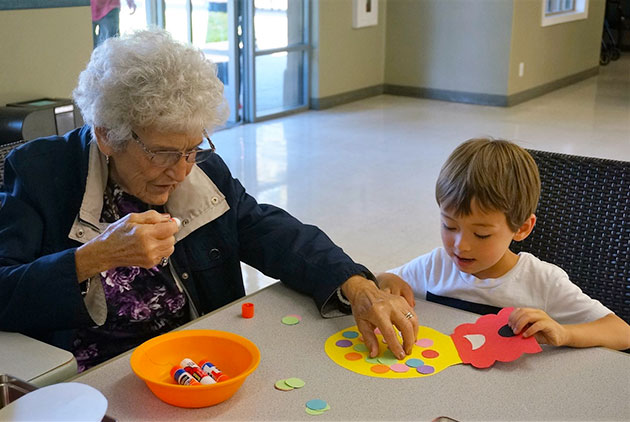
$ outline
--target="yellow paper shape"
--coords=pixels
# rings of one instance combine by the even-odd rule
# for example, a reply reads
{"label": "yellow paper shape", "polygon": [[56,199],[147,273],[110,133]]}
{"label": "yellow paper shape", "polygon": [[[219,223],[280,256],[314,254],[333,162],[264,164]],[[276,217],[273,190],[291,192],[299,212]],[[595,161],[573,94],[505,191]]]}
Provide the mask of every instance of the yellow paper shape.
{"label": "yellow paper shape", "polygon": [[[360,333],[356,325],[342,330],[332,335],[325,341],[325,350],[328,356],[337,364],[349,370],[360,374],[374,377],[398,379],[424,377],[429,376],[437,373],[448,367],[462,362],[450,336],[441,333],[429,327],[419,326],[417,338],[421,344],[432,343],[429,347],[422,347],[415,344],[410,355],[396,363],[403,364],[410,359],[418,359],[422,361],[425,367],[420,369],[426,372],[434,371],[430,373],[420,373],[416,368],[411,367],[405,372],[399,373],[390,369],[384,373],[376,373],[370,369],[375,365],[383,365],[377,362],[371,363],[365,360],[369,357],[369,351],[358,351],[353,347],[363,343],[360,336],[352,338],[343,337],[343,333],[350,332]],[[379,343],[379,357],[384,355],[388,348],[383,342],[383,336],[378,332],[376,336]],[[347,347],[340,347],[336,343],[341,340],[352,343]],[[361,359],[355,359],[357,353],[361,355]],[[427,357],[435,354],[437,351],[438,357]],[[424,353],[428,356],[422,356],[424,351],[433,351]],[[351,354],[349,360],[344,356]],[[398,340],[402,343],[400,335]]]}

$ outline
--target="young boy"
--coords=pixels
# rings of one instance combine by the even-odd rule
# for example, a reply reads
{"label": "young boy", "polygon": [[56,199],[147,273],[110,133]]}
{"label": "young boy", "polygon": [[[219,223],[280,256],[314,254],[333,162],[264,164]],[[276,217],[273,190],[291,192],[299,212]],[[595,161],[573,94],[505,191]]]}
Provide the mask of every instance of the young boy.
{"label": "young boy", "polygon": [[536,163],[526,150],[508,141],[485,139],[470,139],[455,149],[441,169],[436,186],[436,198],[441,212],[441,234],[443,246],[377,277],[381,288],[399,294],[409,289],[403,282],[408,282],[417,296],[481,313],[512,306],[516,308],[509,317],[509,325],[516,334],[523,333],[524,337],[534,336],[538,342],[560,346],[583,347],[601,346],[621,350],[630,348],[630,326],[599,302],[584,294],[568,277],[562,269],[524,252],[517,255],[508,249],[512,240],[521,241],[531,233],[536,221],[535,211],[540,194],[540,181]]}

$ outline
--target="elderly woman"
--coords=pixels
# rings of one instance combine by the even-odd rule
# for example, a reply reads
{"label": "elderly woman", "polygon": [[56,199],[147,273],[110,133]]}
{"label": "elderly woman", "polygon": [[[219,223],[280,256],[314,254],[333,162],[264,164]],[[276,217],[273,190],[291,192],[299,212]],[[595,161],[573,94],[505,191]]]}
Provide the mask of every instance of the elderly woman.
{"label": "elderly woman", "polygon": [[[224,122],[226,111],[221,85],[214,66],[195,48],[174,42],[166,32],[155,30],[138,32],[128,38],[111,38],[94,51],[73,95],[87,125],[63,135],[33,141],[12,152],[5,164],[5,191],[0,193],[0,330],[19,331],[72,351],[83,370],[245,295],[240,265],[241,260],[299,291],[312,296],[324,317],[349,307],[373,356],[379,351],[373,329],[380,328],[394,353],[401,357],[410,352],[418,328],[411,291],[394,287],[394,291],[380,291],[368,269],[354,262],[317,227],[302,224],[286,212],[271,205],[258,204],[232,175],[215,151],[207,133]],[[392,323],[403,333],[403,346],[398,343]]]}

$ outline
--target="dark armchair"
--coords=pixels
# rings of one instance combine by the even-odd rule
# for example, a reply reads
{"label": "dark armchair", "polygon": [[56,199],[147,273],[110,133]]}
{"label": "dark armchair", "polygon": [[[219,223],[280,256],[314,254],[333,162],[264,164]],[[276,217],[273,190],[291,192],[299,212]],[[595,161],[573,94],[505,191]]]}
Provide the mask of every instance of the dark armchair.
{"label": "dark armchair", "polygon": [[4,176],[4,163],[7,156],[11,150],[27,142],[28,141],[22,140],[11,142],[4,144],[0,144],[0,190],[2,189]]}
{"label": "dark armchair", "polygon": [[585,293],[601,302],[630,324],[630,162],[529,150],[539,167],[542,185],[541,197],[536,213],[538,219],[532,234],[522,242],[512,242],[511,249],[515,252],[528,251],[545,261],[554,263],[564,269],[570,277]]}

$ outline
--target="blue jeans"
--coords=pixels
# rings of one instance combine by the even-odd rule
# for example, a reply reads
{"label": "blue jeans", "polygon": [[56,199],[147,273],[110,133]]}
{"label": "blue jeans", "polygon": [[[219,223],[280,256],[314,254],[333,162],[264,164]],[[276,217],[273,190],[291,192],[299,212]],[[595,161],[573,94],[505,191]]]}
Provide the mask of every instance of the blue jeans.
{"label": "blue jeans", "polygon": [[112,37],[119,36],[119,20],[120,8],[114,8],[106,15],[98,21],[93,21],[93,34],[94,49],[108,38]]}

